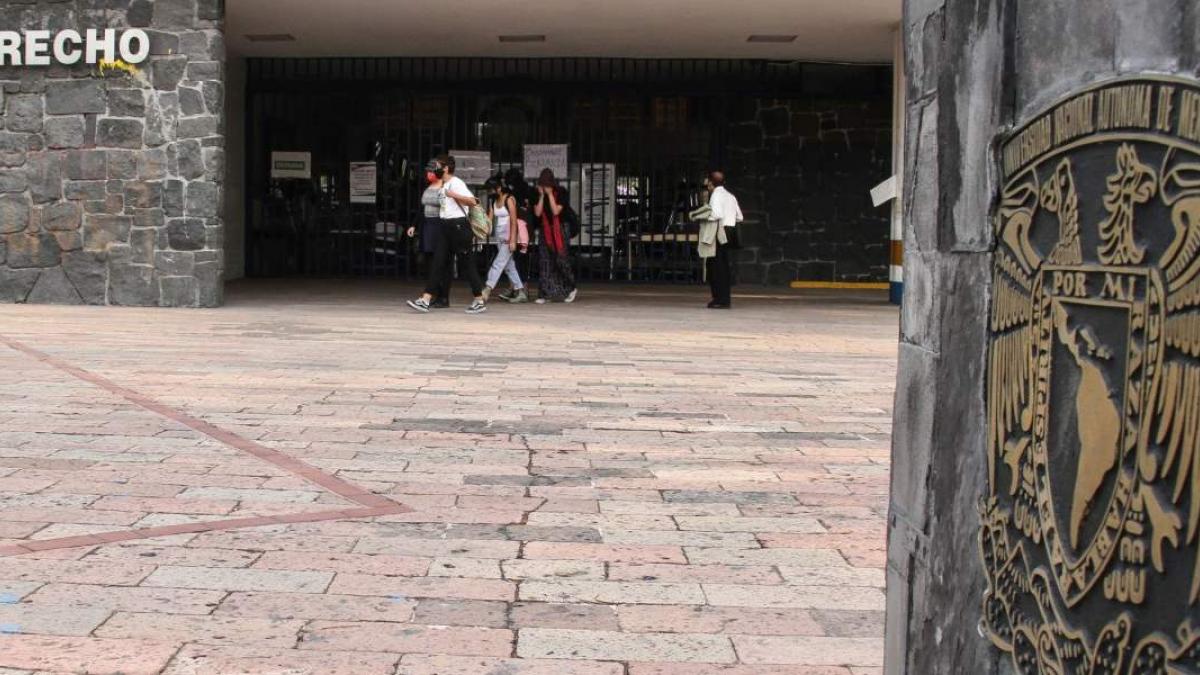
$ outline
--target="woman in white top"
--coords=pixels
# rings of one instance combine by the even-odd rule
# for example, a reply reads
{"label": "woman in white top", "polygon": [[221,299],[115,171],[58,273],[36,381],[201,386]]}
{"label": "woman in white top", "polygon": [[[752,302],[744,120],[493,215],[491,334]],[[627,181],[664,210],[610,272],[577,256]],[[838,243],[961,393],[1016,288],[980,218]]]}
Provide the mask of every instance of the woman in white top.
{"label": "woman in white top", "polygon": [[483,293],[485,301],[490,297],[502,274],[507,274],[513,289],[510,295],[500,297],[510,302],[519,303],[528,302],[528,296],[514,260],[514,254],[519,249],[518,234],[518,225],[519,213],[516,199],[499,175],[488,180],[485,186],[492,194],[493,198],[489,214],[494,224],[492,241],[497,247],[497,252],[490,268]]}

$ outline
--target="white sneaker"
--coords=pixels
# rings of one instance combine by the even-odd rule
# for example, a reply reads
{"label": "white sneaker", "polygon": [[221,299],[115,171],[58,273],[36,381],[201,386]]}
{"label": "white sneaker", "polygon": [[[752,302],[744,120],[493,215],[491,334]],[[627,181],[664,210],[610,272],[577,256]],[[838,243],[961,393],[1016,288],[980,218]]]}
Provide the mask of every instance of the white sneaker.
{"label": "white sneaker", "polygon": [[487,305],[480,299],[475,299],[465,311],[469,314],[479,314],[487,311]]}
{"label": "white sneaker", "polygon": [[563,302],[569,303],[573,303],[576,299],[577,295],[577,289],[573,289],[568,295]]}
{"label": "white sneaker", "polygon": [[430,303],[423,298],[419,298],[416,300],[411,300],[407,301],[407,305],[414,310],[423,313],[428,313],[430,310]]}
{"label": "white sneaker", "polygon": [[540,298],[536,299],[535,304],[542,305],[546,304],[547,300],[544,298]]}

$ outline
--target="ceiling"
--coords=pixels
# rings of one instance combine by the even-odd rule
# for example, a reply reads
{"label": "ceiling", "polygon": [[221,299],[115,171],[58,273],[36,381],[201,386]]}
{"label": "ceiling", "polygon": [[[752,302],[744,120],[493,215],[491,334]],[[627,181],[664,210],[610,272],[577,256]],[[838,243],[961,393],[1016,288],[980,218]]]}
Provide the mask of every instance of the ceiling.
{"label": "ceiling", "polygon": [[[231,54],[247,56],[434,56],[536,57],[751,58],[885,63],[892,61],[893,33],[900,19],[901,0],[753,0],[746,2],[715,0],[436,0],[427,3],[404,0],[226,0],[226,43]],[[792,43],[749,43],[747,37],[758,34],[795,34],[799,37]],[[500,43],[499,35],[546,35],[545,43]],[[250,42],[247,34],[292,34],[295,42]]]}

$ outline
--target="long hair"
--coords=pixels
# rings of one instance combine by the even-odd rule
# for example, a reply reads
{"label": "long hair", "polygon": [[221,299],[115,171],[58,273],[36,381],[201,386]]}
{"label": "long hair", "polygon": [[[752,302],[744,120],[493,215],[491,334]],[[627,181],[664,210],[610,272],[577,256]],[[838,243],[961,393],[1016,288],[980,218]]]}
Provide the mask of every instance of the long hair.
{"label": "long hair", "polygon": [[507,184],[509,191],[517,200],[519,206],[523,206],[534,202],[536,198],[536,190],[526,182],[521,169],[514,167],[504,173],[503,180]]}
{"label": "long hair", "polygon": [[[484,188],[488,193],[488,197],[493,205],[506,205],[508,197],[514,196],[511,188],[504,179],[502,174],[499,173],[487,179],[484,184]],[[496,189],[500,190],[498,195],[492,195]]]}

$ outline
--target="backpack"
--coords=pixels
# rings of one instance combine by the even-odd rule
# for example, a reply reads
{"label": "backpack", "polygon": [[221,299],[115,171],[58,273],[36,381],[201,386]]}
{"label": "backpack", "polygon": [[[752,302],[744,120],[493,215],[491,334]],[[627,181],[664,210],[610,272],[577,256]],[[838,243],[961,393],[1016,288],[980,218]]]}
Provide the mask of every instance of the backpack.
{"label": "backpack", "polygon": [[468,213],[468,218],[473,235],[477,240],[486,242],[490,238],[493,228],[493,223],[487,212],[481,206],[477,205],[469,208]]}
{"label": "backpack", "polygon": [[516,222],[517,232],[517,243],[520,249],[523,251],[527,249],[530,243],[530,235],[527,221],[518,217]]}
{"label": "backpack", "polygon": [[564,232],[564,236],[568,239],[573,239],[579,236],[581,229],[581,222],[578,214],[569,203],[569,196],[565,190],[561,190],[559,196],[562,206],[562,210],[559,217]]}
{"label": "backpack", "polygon": [[558,220],[563,223],[563,236],[569,239],[574,239],[580,235],[580,214],[575,213],[575,209],[572,209],[570,204],[563,204],[563,213],[558,214]]}

